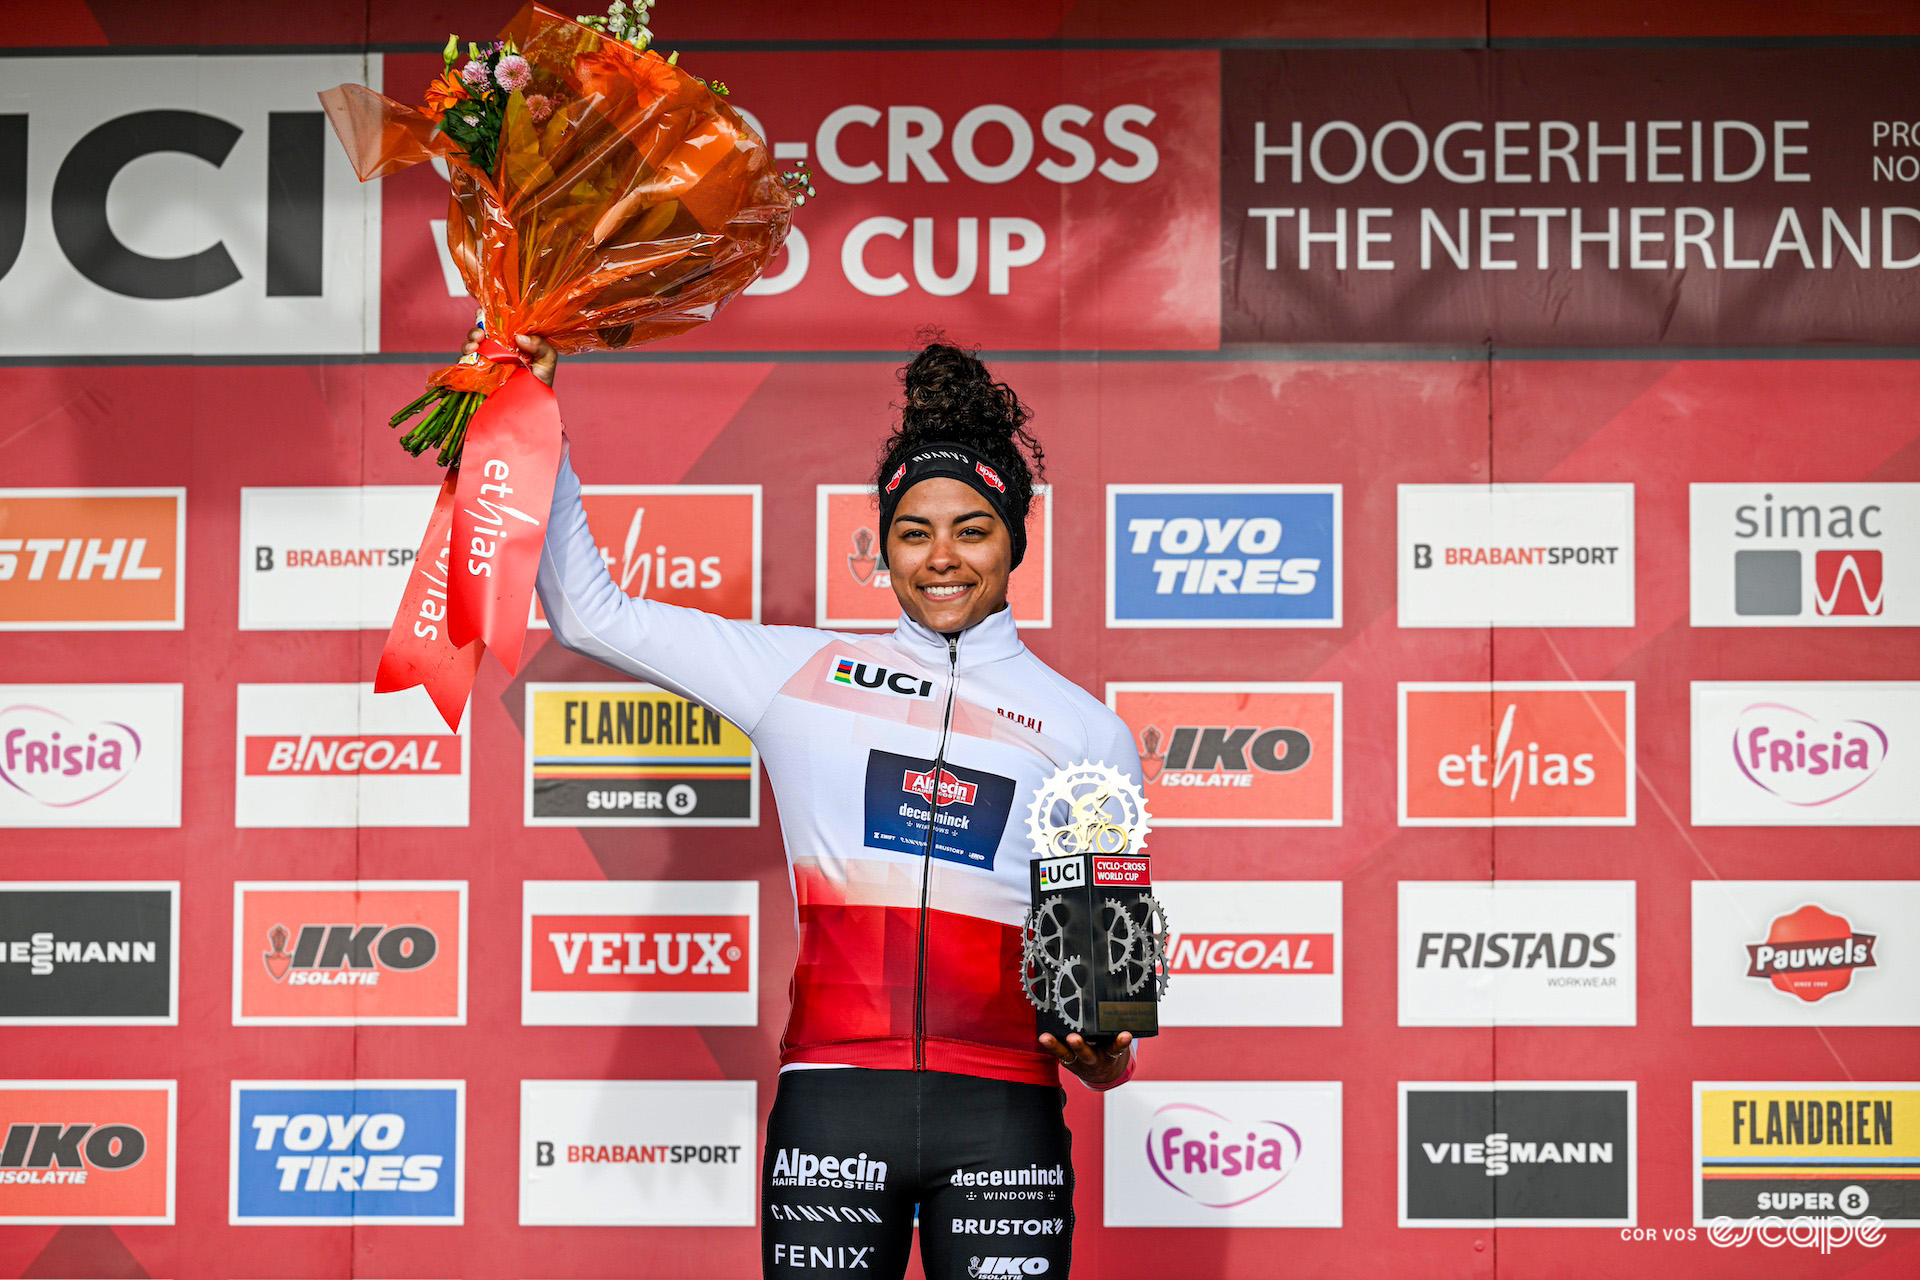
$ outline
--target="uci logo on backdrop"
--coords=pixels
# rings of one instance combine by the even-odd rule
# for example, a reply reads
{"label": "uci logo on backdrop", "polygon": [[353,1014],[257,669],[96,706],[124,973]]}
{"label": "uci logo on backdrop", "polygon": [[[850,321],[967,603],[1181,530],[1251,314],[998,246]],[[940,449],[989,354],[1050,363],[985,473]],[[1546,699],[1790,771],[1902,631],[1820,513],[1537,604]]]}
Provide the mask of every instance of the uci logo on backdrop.
{"label": "uci logo on backdrop", "polygon": [[1108,485],[1107,490],[1107,624],[1116,627],[1338,627],[1341,622],[1341,486],[1181,485]]}

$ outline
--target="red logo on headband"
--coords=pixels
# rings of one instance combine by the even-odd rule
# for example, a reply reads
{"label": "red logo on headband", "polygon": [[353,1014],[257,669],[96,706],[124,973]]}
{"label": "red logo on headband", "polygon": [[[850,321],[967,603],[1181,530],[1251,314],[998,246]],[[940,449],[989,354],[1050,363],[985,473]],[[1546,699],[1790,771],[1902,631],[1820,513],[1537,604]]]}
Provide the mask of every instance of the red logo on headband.
{"label": "red logo on headband", "polygon": [[993,469],[983,463],[976,463],[975,468],[977,472],[986,483],[996,490],[1004,494],[1006,490],[1005,484]]}
{"label": "red logo on headband", "polygon": [[898,487],[906,471],[906,463],[901,463],[885,487],[885,492],[890,494]]}

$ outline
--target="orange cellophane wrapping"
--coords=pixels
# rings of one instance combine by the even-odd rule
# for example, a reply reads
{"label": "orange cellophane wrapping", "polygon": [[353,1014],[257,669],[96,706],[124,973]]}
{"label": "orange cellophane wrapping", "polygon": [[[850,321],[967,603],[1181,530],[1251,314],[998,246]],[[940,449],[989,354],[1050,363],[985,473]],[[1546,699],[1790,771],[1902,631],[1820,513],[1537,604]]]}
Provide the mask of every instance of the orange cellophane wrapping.
{"label": "orange cellophane wrapping", "polygon": [[[795,201],[777,175],[769,146],[720,96],[654,52],[642,52],[537,5],[528,5],[503,31],[535,72],[530,92],[550,97],[553,114],[536,125],[520,92],[510,95],[494,172],[476,170],[425,113],[352,84],[319,95],[358,175],[364,181],[440,156],[453,180],[446,239],[454,261],[494,335],[541,334],[563,353],[634,346],[671,336],[705,322],[768,267],[784,240]],[[429,381],[458,390],[492,392],[512,366],[463,363],[439,371]]]}

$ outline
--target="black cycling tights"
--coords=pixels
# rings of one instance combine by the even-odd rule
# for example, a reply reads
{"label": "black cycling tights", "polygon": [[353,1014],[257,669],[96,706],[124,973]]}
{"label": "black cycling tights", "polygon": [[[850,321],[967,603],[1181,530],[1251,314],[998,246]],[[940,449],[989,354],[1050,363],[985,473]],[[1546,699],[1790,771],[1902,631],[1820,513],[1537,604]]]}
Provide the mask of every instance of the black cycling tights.
{"label": "black cycling tights", "polygon": [[1038,1277],[1067,1280],[1071,1254],[1074,1178],[1061,1089],[945,1073],[848,1068],[790,1071],[781,1075],[768,1127],[762,1174],[762,1260],[766,1280],[900,1280],[908,1263],[915,1207],[919,1208],[922,1256],[927,1280]]}

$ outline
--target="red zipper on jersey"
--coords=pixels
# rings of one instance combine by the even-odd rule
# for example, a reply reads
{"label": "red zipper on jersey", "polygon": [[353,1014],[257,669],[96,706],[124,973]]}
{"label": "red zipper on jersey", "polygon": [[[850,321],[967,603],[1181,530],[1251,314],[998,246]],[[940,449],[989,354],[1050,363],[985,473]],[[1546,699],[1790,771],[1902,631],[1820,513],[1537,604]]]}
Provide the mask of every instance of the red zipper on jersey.
{"label": "red zipper on jersey", "polygon": [[932,768],[927,840],[924,847],[918,928],[914,1005],[913,1070],[925,1070],[925,1001],[927,954],[927,915],[929,903],[931,869],[940,803],[940,787],[957,685],[957,661],[958,635],[948,635],[950,675],[940,737]]}

